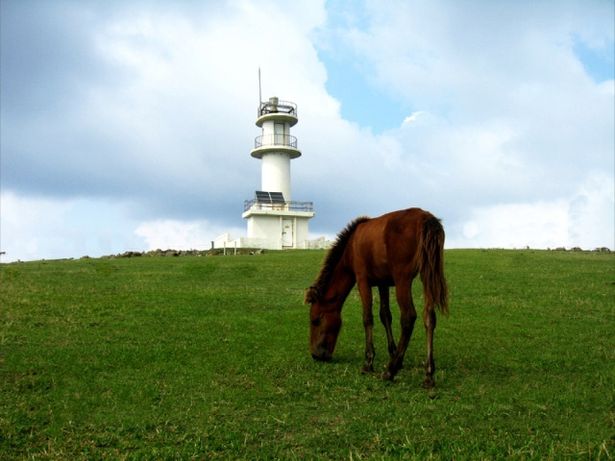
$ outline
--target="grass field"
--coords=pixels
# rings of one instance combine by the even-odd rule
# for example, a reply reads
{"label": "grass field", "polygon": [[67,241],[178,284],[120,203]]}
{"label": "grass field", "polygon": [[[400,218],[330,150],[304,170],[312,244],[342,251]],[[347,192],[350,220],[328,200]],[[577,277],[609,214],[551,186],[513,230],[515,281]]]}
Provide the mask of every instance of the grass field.
{"label": "grass field", "polygon": [[[304,290],[317,275],[324,252],[272,252],[257,256],[197,257],[149,257],[0,264],[0,459],[391,459],[563,459],[609,459],[615,455],[615,256],[611,254],[537,251],[449,250],[444,257],[451,294],[450,318],[439,318],[435,346],[437,389],[432,393],[422,389],[425,332],[419,322],[403,368],[393,384],[381,381],[378,374],[361,375],[364,341],[358,296],[353,291],[343,310],[344,322],[333,363],[315,363],[308,354],[308,308],[302,304]],[[376,367],[381,370],[387,359],[383,327],[375,325]],[[415,283],[415,302],[420,303],[420,283]],[[395,332],[398,336],[397,307],[393,305]]]}

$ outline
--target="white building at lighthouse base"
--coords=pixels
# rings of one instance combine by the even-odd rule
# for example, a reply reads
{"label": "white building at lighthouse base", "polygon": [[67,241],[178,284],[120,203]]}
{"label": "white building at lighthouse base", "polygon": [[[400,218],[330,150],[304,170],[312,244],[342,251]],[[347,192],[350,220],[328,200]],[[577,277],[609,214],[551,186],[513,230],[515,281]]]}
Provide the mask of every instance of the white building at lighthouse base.
{"label": "white building at lighthouse base", "polygon": [[[228,233],[220,236],[214,241],[214,247],[231,249],[236,248],[245,248],[279,250],[288,249],[308,249],[323,248],[325,244],[324,239],[309,240],[308,222],[314,215],[313,202],[284,202],[280,194],[257,191],[256,199],[245,201],[243,217],[247,222],[247,237],[232,238]],[[269,198],[264,200],[263,196],[278,196],[280,201],[274,202]]]}
{"label": "white building at lighthouse base", "polygon": [[261,196],[267,193],[258,191],[256,199],[245,202],[242,217],[247,220],[247,240],[258,244],[257,247],[271,249],[302,249],[309,248],[308,222],[314,215],[312,202],[282,202],[264,201]]}

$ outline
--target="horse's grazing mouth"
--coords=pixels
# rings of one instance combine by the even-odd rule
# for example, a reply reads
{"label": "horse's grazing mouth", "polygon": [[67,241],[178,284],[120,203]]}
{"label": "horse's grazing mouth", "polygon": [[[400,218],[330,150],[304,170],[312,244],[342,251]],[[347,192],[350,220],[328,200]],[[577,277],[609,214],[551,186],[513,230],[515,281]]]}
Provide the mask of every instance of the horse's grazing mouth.
{"label": "horse's grazing mouth", "polygon": [[312,353],[312,358],[317,361],[326,362],[327,362],[331,361],[332,357],[327,353],[322,354],[324,355],[318,355],[314,353]]}
{"label": "horse's grazing mouth", "polygon": [[332,357],[332,353],[329,352],[326,348],[321,345],[321,346],[317,347],[316,350],[311,353],[313,359],[317,361],[326,362],[327,362],[331,361]]}

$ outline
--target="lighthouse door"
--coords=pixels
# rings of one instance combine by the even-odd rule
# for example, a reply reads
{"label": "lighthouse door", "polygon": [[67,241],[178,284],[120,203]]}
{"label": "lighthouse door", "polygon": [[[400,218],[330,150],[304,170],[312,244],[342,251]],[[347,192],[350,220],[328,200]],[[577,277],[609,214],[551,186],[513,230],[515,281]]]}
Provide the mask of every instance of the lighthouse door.
{"label": "lighthouse door", "polygon": [[282,247],[293,247],[293,219],[283,219],[282,224]]}

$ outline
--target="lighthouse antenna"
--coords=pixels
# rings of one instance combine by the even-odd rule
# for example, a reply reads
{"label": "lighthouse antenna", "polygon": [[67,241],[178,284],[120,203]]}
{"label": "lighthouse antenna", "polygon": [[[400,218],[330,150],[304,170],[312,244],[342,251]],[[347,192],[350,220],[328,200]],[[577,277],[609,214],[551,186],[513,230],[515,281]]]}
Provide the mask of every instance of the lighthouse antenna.
{"label": "lighthouse antenna", "polygon": [[261,83],[261,70],[259,66],[258,71],[258,78],[259,96],[259,109],[262,102],[262,98]]}

